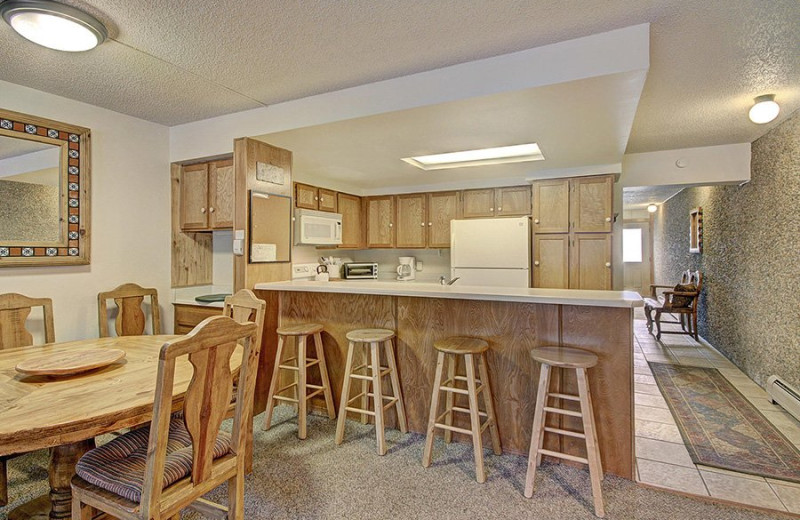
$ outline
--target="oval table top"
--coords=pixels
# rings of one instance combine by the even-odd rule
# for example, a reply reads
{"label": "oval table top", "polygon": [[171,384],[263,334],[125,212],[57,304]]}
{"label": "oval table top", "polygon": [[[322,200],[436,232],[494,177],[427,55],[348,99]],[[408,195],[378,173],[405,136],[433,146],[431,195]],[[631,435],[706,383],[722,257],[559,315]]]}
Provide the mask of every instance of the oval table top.
{"label": "oval table top", "polygon": [[[81,441],[101,434],[151,421],[157,374],[159,350],[165,342],[177,336],[160,335],[102,338],[0,350],[0,456]],[[48,353],[59,354],[97,348],[113,348],[125,351],[125,358],[109,366],[86,373],[64,377],[27,376],[16,371],[14,366],[27,359],[36,358]],[[187,357],[177,359],[173,392],[176,396],[175,407],[179,406],[194,371]],[[239,368],[242,352],[238,347],[231,359],[231,369]]]}

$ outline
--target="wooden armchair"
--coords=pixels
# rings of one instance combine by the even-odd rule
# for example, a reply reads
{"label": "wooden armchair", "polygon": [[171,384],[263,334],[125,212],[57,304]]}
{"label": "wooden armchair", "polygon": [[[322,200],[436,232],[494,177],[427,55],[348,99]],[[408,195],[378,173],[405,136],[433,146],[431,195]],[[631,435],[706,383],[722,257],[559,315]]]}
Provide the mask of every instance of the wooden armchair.
{"label": "wooden armchair", "polygon": [[[685,271],[678,286],[650,285],[651,291],[650,297],[644,299],[644,306],[649,333],[652,332],[654,322],[657,330],[656,338],[660,340],[662,333],[673,334],[690,334],[695,340],[699,339],[697,327],[697,310],[699,298],[702,288],[702,275],[697,271]],[[661,323],[681,324],[681,331],[661,331]],[[661,319],[664,313],[680,316],[678,321]],[[673,290],[662,291],[662,297],[658,296],[657,291],[664,288]],[[676,287],[686,289],[676,291]]]}
{"label": "wooden armchair", "polygon": [[[26,327],[26,322],[33,308],[41,306],[43,314],[44,332],[45,343],[53,343],[55,339],[52,300],[48,298],[32,298],[16,293],[0,294],[0,349],[15,348],[33,345],[33,336]],[[8,504],[7,475],[6,461],[14,455],[7,457],[0,457],[0,507]]]}
{"label": "wooden armchair", "polygon": [[[178,519],[182,509],[190,508],[206,516],[239,520],[243,519],[246,419],[253,403],[260,345],[255,342],[257,326],[251,322],[240,324],[225,316],[214,316],[204,320],[188,334],[165,343],[160,352],[152,422],[150,426],[130,432],[86,453],[79,461],[72,482],[72,520],[88,520],[95,517],[96,509],[121,520],[141,520]],[[172,416],[173,398],[172,393],[176,362],[185,356],[195,369],[185,396],[181,413]],[[220,427],[231,401],[234,376],[230,366],[231,357],[239,344],[243,350],[232,433],[221,432]],[[228,485],[229,504],[227,508],[200,498],[226,481]]]}
{"label": "wooden armchair", "polygon": [[153,335],[161,335],[160,313],[158,303],[157,289],[151,288],[144,288],[134,283],[126,283],[110,291],[98,293],[98,307],[99,333],[100,337],[109,337],[107,299],[113,299],[118,307],[118,312],[115,322],[115,329],[117,336],[130,336],[143,335],[145,330],[146,318],[142,305],[145,297],[149,297],[150,303]]}

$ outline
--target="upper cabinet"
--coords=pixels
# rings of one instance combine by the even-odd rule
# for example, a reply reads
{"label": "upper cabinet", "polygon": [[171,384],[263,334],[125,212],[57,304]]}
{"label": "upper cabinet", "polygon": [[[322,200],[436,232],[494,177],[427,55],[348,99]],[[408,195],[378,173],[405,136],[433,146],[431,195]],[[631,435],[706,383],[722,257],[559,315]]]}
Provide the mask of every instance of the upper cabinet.
{"label": "upper cabinet", "polygon": [[189,231],[197,231],[217,229],[232,229],[233,221],[234,197],[234,180],[232,160],[223,160],[182,166],[180,176],[180,228]]}
{"label": "upper cabinet", "polygon": [[397,248],[424,248],[427,244],[427,196],[423,193],[405,194],[395,196],[395,201],[397,214],[396,237],[395,244]]}
{"label": "upper cabinet", "polygon": [[577,178],[571,180],[572,189],[570,213],[572,222],[572,231],[577,232],[611,232],[613,221],[613,176],[605,176]]}
{"label": "upper cabinet", "polygon": [[531,186],[516,186],[503,188],[467,190],[463,191],[463,218],[479,218],[513,216],[523,216],[531,214]]}
{"label": "upper cabinet", "polygon": [[338,208],[338,201],[337,192],[332,190],[317,187],[300,183],[294,183],[295,207],[299,208],[331,212],[337,212]]}
{"label": "upper cabinet", "polygon": [[367,228],[367,247],[374,248],[390,248],[395,246],[395,240],[394,223],[395,215],[394,196],[378,196],[366,198]]}
{"label": "upper cabinet", "polygon": [[337,247],[344,248],[359,248],[364,247],[364,242],[363,233],[364,225],[362,201],[361,197],[343,193],[337,193],[337,204],[338,210],[342,215],[342,243]]}
{"label": "upper cabinet", "polygon": [[538,181],[533,184],[533,232],[538,233],[568,233],[570,224],[569,211],[570,179],[556,179],[554,180]]}
{"label": "upper cabinet", "polygon": [[459,218],[459,192],[453,191],[451,192],[434,192],[427,194],[428,203],[427,208],[428,213],[427,218],[427,246],[433,248],[450,248],[450,221]]}
{"label": "upper cabinet", "polygon": [[336,213],[338,207],[337,196],[336,192],[328,189],[318,188],[318,210],[323,211],[332,212]]}

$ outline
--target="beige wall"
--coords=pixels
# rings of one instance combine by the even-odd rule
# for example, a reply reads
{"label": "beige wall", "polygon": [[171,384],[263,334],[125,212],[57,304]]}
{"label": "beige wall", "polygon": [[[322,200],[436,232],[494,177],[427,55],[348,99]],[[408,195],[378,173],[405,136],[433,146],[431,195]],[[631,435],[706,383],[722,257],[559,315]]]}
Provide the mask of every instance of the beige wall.
{"label": "beige wall", "polygon": [[[686,189],[663,205],[655,219],[655,263],[656,283],[676,283],[682,270],[689,268],[702,271],[705,279],[699,314],[699,333],[757,382],[763,385],[771,374],[778,374],[800,388],[800,275],[800,214],[797,203],[800,196],[800,111],[752,144],[752,181],[742,186],[712,186]],[[698,206],[703,207],[703,254],[688,253],[689,211]]]}
{"label": "beige wall", "polygon": [[3,108],[90,128],[92,133],[91,230],[91,264],[86,266],[19,268],[0,268],[0,292],[17,292],[36,297],[52,297],[54,304],[56,337],[58,341],[98,336],[96,301],[97,292],[113,288],[121,283],[130,281],[157,288],[162,298],[162,320],[171,331],[172,309],[170,303],[170,224],[169,135],[166,127],[39,91],[0,81]]}

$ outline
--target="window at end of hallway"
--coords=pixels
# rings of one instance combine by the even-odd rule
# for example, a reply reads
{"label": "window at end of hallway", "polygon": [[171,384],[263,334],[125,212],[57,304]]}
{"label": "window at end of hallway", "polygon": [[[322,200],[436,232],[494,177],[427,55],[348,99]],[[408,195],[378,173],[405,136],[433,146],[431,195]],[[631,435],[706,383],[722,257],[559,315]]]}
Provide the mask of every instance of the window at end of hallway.
{"label": "window at end of hallway", "polygon": [[642,230],[639,228],[623,229],[623,262],[642,262]]}

